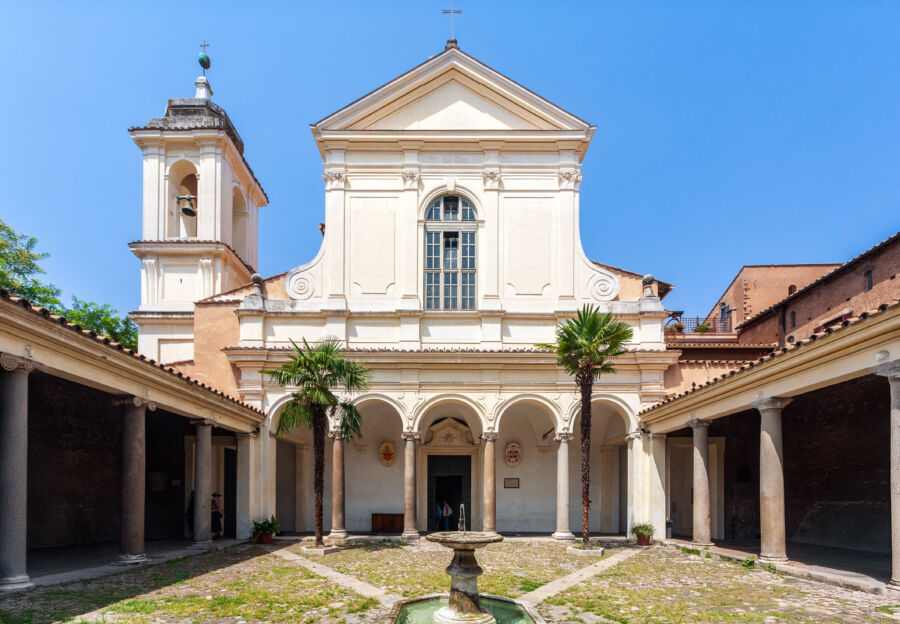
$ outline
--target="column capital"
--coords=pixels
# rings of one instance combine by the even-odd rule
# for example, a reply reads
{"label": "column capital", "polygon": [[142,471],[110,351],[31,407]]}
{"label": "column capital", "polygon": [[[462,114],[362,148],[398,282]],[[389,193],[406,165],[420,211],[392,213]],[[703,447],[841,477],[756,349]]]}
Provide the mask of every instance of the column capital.
{"label": "column capital", "polygon": [[150,411],[156,411],[156,403],[138,396],[130,395],[115,397],[112,401],[113,405],[118,406],[126,406],[145,407]]}
{"label": "column capital", "polygon": [[327,435],[333,440],[339,440],[343,442],[345,439],[343,433],[339,430],[330,430]]}
{"label": "column capital", "polygon": [[214,421],[207,419],[193,419],[189,422],[197,427],[204,426],[210,426],[210,427],[214,425]]}
{"label": "column capital", "polygon": [[645,435],[647,435],[648,439],[652,440],[655,439],[664,439],[668,436],[667,435],[666,433],[661,433],[649,432]]}
{"label": "column capital", "polygon": [[23,356],[19,356],[6,352],[2,352],[0,355],[0,368],[8,372],[15,372],[13,371],[28,373],[32,372],[37,364],[32,360]]}
{"label": "column capital", "polygon": [[486,441],[496,441],[499,437],[499,433],[491,431],[482,433],[481,438]]}
{"label": "column capital", "polygon": [[877,366],[875,373],[877,375],[886,377],[892,380],[896,380],[900,379],[900,360],[895,360],[895,361],[883,363]]}
{"label": "column capital", "polygon": [[687,426],[693,429],[704,428],[708,428],[711,422],[698,418],[694,418],[686,423]]}
{"label": "column capital", "polygon": [[752,407],[760,411],[781,410],[792,402],[793,398],[786,398],[770,397],[772,398],[763,399],[751,403]]}
{"label": "column capital", "polygon": [[236,432],[234,436],[238,439],[254,439],[258,437],[257,432]]}
{"label": "column capital", "polygon": [[573,439],[574,435],[572,432],[562,431],[564,432],[558,432],[554,437],[555,440],[559,442],[563,442],[567,443]]}
{"label": "column capital", "polygon": [[401,432],[401,438],[408,441],[409,440],[416,441],[420,440],[420,433],[413,431]]}

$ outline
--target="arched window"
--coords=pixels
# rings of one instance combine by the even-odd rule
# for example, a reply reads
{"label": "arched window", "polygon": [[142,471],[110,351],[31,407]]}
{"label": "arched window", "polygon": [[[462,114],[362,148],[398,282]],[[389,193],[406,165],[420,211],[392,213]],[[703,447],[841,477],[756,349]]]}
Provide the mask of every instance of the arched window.
{"label": "arched window", "polygon": [[197,199],[198,184],[196,168],[189,162],[183,160],[172,165],[167,176],[169,181],[169,215],[168,238],[197,238],[197,216],[200,210]]}
{"label": "arched window", "polygon": [[457,195],[446,195],[435,199],[426,211],[425,238],[425,308],[431,310],[474,310],[476,306],[476,237],[477,225],[474,208],[469,200]]}
{"label": "arched window", "polygon": [[797,292],[797,286],[793,284],[790,284],[788,288],[788,296],[790,296]]}

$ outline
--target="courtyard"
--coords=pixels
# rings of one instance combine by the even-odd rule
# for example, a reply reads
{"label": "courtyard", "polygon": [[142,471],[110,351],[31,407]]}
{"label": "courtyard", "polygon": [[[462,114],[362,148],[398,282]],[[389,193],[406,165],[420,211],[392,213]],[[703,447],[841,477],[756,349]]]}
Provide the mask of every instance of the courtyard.
{"label": "courtyard", "polygon": [[[72,622],[148,623],[153,622],[383,622],[396,600],[447,591],[448,583],[444,570],[450,559],[448,550],[420,539],[414,546],[390,541],[350,541],[326,557],[304,554],[303,542],[287,540],[267,545],[241,544],[218,551],[147,565],[110,576],[36,588],[0,597],[0,624]],[[567,554],[567,543],[541,538],[512,538],[479,551],[478,561],[485,571],[478,584],[482,592],[532,602],[547,623],[742,622],[887,622],[900,619],[900,601],[889,595],[875,595],[793,578],[751,564],[721,560],[707,552],[668,546],[640,548],[620,540],[605,542],[606,552],[601,560]]]}

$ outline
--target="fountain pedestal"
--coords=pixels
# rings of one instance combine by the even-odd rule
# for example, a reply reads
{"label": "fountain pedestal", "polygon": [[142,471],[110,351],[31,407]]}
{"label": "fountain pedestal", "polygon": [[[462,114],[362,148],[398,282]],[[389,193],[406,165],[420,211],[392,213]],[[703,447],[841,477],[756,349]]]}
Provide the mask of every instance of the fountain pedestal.
{"label": "fountain pedestal", "polygon": [[489,544],[502,541],[503,537],[495,533],[463,532],[444,532],[428,535],[426,539],[453,549],[454,556],[446,571],[451,578],[451,586],[448,605],[439,609],[434,615],[434,621],[443,624],[492,624],[496,619],[480,606],[477,578],[483,574],[483,569],[478,565],[474,551]]}

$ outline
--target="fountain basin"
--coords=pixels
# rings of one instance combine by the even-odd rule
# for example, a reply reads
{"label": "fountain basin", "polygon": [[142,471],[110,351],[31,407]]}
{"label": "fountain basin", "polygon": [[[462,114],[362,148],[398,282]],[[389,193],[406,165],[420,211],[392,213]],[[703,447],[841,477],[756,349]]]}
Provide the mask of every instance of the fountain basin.
{"label": "fountain basin", "polygon": [[[437,612],[448,606],[449,598],[445,595],[432,595],[398,602],[394,605],[387,619],[388,624],[433,624]],[[508,598],[484,594],[480,596],[482,608],[499,624],[545,624],[543,618],[531,607]]]}
{"label": "fountain basin", "polygon": [[433,615],[433,622],[437,624],[494,624],[496,618],[482,606],[477,586],[477,577],[483,574],[483,570],[477,563],[474,551],[490,544],[502,541],[503,537],[495,533],[459,531],[434,533],[425,537],[430,541],[435,542],[453,550],[453,558],[446,571],[450,577],[451,583],[449,598],[446,606],[439,607]]}

